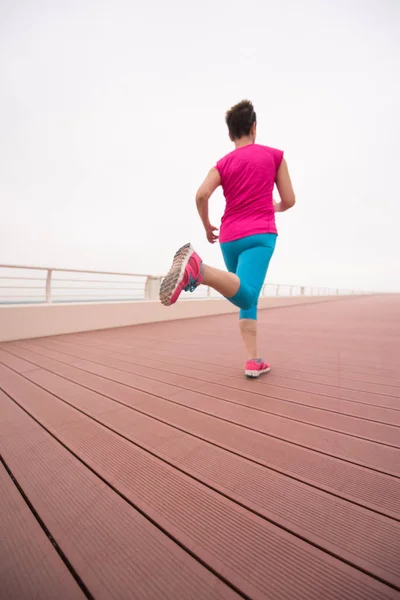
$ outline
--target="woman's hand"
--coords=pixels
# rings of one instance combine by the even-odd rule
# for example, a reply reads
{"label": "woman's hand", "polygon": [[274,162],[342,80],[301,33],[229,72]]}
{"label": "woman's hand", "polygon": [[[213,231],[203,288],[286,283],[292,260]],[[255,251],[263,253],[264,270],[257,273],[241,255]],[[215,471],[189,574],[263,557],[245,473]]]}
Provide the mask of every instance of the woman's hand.
{"label": "woman's hand", "polygon": [[218,228],[213,226],[211,224],[206,227],[206,236],[209,243],[214,244],[218,239],[218,235],[214,232],[218,231]]}

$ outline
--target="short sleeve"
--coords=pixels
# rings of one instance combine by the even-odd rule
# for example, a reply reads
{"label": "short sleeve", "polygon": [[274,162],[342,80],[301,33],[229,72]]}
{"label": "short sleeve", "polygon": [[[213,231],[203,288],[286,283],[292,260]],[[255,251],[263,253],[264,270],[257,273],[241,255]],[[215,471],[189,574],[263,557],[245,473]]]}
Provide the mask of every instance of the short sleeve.
{"label": "short sleeve", "polygon": [[273,157],[275,165],[276,171],[277,172],[282,162],[284,156],[284,152],[282,150],[274,149],[271,148],[271,150]]}
{"label": "short sleeve", "polygon": [[224,168],[225,162],[224,158],[223,158],[219,160],[218,161],[215,166],[215,167],[218,171],[221,177],[222,177]]}

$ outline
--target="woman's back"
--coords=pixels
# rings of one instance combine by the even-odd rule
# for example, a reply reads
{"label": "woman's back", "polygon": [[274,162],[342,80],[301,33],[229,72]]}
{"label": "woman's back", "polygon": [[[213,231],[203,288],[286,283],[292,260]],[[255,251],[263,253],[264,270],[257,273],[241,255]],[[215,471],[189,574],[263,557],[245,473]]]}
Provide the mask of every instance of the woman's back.
{"label": "woman's back", "polygon": [[222,220],[220,232],[220,239],[222,243],[236,240],[242,237],[264,233],[277,233],[275,221],[275,215],[273,203],[273,191],[277,173],[283,157],[283,151],[256,144],[249,144],[238,148],[221,159],[216,166],[220,176],[226,203],[226,208]]}

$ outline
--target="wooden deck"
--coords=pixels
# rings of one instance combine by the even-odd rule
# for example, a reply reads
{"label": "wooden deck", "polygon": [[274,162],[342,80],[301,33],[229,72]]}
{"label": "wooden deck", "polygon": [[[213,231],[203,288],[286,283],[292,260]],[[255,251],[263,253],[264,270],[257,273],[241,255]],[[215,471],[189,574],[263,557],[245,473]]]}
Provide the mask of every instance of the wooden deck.
{"label": "wooden deck", "polygon": [[273,364],[273,372],[256,382],[243,379],[243,357],[234,316],[165,323],[12,343],[0,344],[0,503],[0,597],[9,600],[139,599],[204,600],[239,598],[283,600],[376,600],[400,597],[400,297],[392,296],[343,299],[326,303],[262,311],[259,320],[265,358]]}

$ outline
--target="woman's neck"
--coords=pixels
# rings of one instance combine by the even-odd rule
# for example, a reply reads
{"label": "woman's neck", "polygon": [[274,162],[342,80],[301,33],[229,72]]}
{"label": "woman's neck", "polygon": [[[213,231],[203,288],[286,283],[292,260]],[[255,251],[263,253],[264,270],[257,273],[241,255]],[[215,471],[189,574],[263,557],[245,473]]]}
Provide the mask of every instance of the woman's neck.
{"label": "woman's neck", "polygon": [[240,138],[235,140],[234,141],[236,150],[237,149],[254,143],[252,136],[244,136]]}

